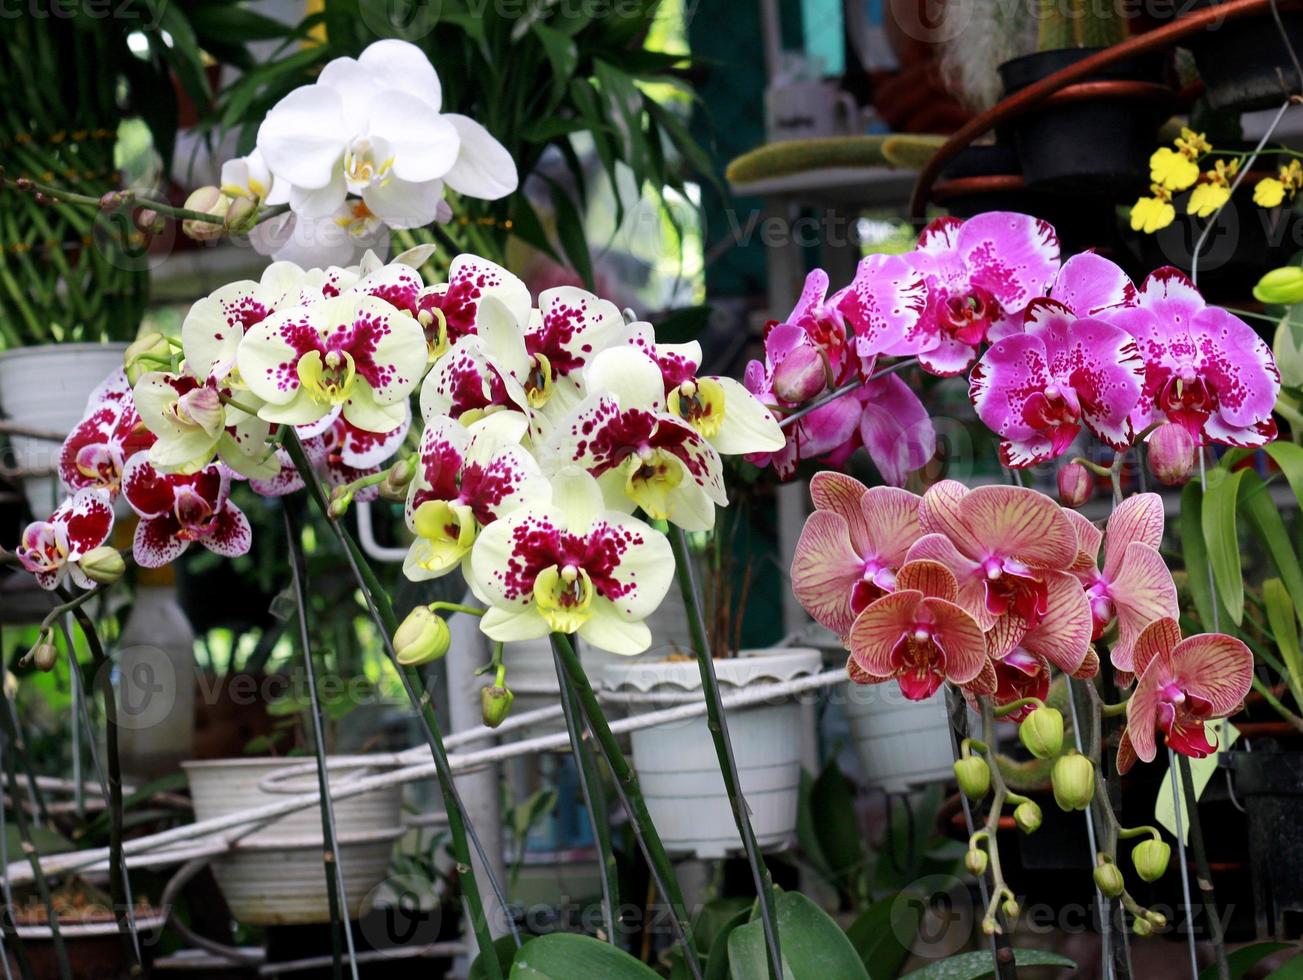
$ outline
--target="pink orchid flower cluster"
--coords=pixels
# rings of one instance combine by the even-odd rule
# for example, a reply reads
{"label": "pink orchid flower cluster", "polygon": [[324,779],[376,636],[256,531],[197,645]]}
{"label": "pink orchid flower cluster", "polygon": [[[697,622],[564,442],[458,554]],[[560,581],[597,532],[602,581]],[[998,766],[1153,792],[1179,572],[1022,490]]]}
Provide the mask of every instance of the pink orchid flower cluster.
{"label": "pink orchid flower cluster", "polygon": [[[1209,443],[1253,447],[1274,439],[1276,428],[1271,416],[1281,382],[1268,345],[1237,316],[1206,303],[1188,277],[1172,267],[1155,270],[1138,289],[1112,261],[1089,251],[1060,262],[1059,242],[1051,225],[1026,215],[991,211],[968,220],[940,217],[923,231],[913,252],[900,256],[871,256],[861,261],[852,284],[827,297],[828,276],[816,269],[788,320],[771,325],[765,338],[765,359],[748,365],[745,384],[780,417],[803,412],[787,429],[783,451],[751,457],[788,478],[802,459],[837,467],[863,445],[887,483],[902,485],[908,472],[925,464],[935,449],[935,430],[917,396],[896,376],[876,372],[884,358],[915,358],[922,370],[940,378],[968,374],[970,398],[980,419],[1001,438],[999,459],[1008,468],[1025,468],[1061,456],[1084,430],[1114,451],[1125,451],[1147,436],[1159,452],[1161,473],[1172,473],[1167,447],[1174,442],[1191,458],[1195,447]],[[847,397],[831,398],[829,393],[858,380],[861,384]]]}
{"label": "pink orchid flower cluster", "polygon": [[[1240,640],[1217,634],[1180,639],[1176,587],[1158,550],[1164,529],[1163,499],[1151,492],[1131,496],[1114,509],[1103,530],[1036,490],[1011,486],[966,487],[952,479],[938,482],[921,495],[893,487],[867,487],[843,473],[823,471],[810,480],[815,509],[802,529],[791,570],[794,594],[814,619],[838,635],[849,650],[848,671],[852,681],[867,685],[895,681],[907,699],[926,700],[947,682],[1001,705],[1047,697],[1052,669],[1077,678],[1093,677],[1100,667],[1095,643],[1107,641],[1110,660],[1124,683],[1136,683],[1128,708],[1128,735],[1119,754],[1120,765],[1155,758],[1155,730],[1178,752],[1201,758],[1213,750],[1204,723],[1234,712],[1250,688],[1253,658]],[[1008,713],[1011,720],[1021,721],[1035,705],[1030,703]]]}

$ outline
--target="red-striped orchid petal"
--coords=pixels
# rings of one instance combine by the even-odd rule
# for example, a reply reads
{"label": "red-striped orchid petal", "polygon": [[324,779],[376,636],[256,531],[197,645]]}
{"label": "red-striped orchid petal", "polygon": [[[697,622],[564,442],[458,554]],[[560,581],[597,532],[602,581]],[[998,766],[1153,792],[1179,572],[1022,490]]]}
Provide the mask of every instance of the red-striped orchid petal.
{"label": "red-striped orchid petal", "polygon": [[927,534],[938,533],[953,537],[966,534],[960,514],[960,504],[970,491],[964,484],[952,479],[945,479],[933,484],[924,494],[919,505],[919,520],[922,531]]}
{"label": "red-striped orchid petal", "polygon": [[1077,555],[1070,570],[1080,576],[1088,573],[1092,579],[1097,567],[1098,558],[1103,539],[1103,531],[1092,522],[1075,510],[1063,508],[1077,535]]}
{"label": "red-striped orchid petal", "polygon": [[978,624],[984,631],[989,629],[1001,618],[987,608],[985,582],[980,565],[960,553],[946,535],[938,533],[926,534],[911,546],[906,556],[906,563],[921,560],[938,562],[948,568],[955,576],[958,586],[958,603]]}
{"label": "red-striped orchid petal", "polygon": [[830,470],[821,470],[812,476],[810,482],[810,495],[815,508],[839,514],[847,523],[852,543],[857,552],[863,553],[868,548],[869,532],[866,522],[867,516],[862,509],[862,502],[869,491],[864,484],[847,474]]}
{"label": "red-striped orchid petal", "polygon": [[1135,750],[1128,728],[1124,728],[1119,742],[1116,760],[1116,767],[1119,775],[1124,775],[1129,772],[1138,759]]}
{"label": "red-striped orchid petal", "polygon": [[922,535],[918,515],[921,498],[912,492],[892,487],[873,487],[861,497],[860,506],[866,530],[866,547],[860,552],[866,559],[876,560],[893,569],[901,567],[909,549]]}
{"label": "red-striped orchid petal", "polygon": [[922,592],[898,590],[873,602],[857,616],[849,631],[848,642],[852,657],[867,674],[884,677],[895,676],[896,668],[893,657],[903,637],[913,632],[916,616],[924,600]]}
{"label": "red-striped orchid petal", "polygon": [[1166,617],[1150,623],[1137,638],[1133,648],[1133,672],[1138,676],[1143,675],[1153,660],[1161,658],[1170,658],[1170,653],[1181,640],[1181,633],[1179,625],[1174,617]]}
{"label": "red-striped orchid petal", "polygon": [[954,573],[946,566],[940,562],[925,560],[916,560],[904,563],[897,574],[896,587],[900,590],[917,591],[926,596],[945,600],[950,603],[956,603],[958,598],[958,584]]}
{"label": "red-striped orchid petal", "polygon": [[818,510],[808,517],[796,546],[791,571],[793,593],[806,611],[818,622],[840,636],[846,635],[854,619],[851,603],[853,591],[863,576],[863,561],[853,548],[845,520],[838,512]]}
{"label": "red-striped orchid petal", "polygon": [[1213,718],[1228,716],[1237,709],[1251,688],[1253,673],[1253,656],[1247,646],[1239,639],[1222,634],[1202,634],[1186,638],[1172,650],[1171,659],[1174,670],[1174,679],[1190,694],[1208,701],[1211,706]]}
{"label": "red-striped orchid petal", "polygon": [[1078,580],[1066,572],[1046,572],[1045,580],[1049,608],[1040,623],[1026,632],[1021,639],[1021,645],[1028,651],[1045,659],[1066,673],[1075,674],[1080,668],[1090,647],[1093,625],[1090,606]]}
{"label": "red-striped orchid petal", "polygon": [[1108,592],[1116,612],[1118,627],[1118,638],[1110,653],[1113,665],[1123,671],[1139,671],[1133,660],[1133,651],[1137,640],[1147,625],[1161,619],[1175,619],[1179,614],[1176,589],[1171,574],[1159,552],[1148,544],[1133,541],[1128,547],[1115,576],[1108,584]]}
{"label": "red-striped orchid petal", "polygon": [[1140,493],[1127,498],[1118,505],[1108,519],[1104,544],[1104,561],[1102,570],[1105,578],[1111,581],[1117,577],[1123,559],[1131,543],[1142,543],[1154,549],[1160,548],[1165,522],[1162,499],[1157,493]]}
{"label": "red-striped orchid petal", "polygon": [[988,658],[984,662],[980,671],[973,679],[961,685],[967,695],[991,697],[996,695],[999,687],[999,681],[996,665]]}
{"label": "red-striped orchid petal", "polygon": [[[1026,698],[1037,698],[1043,702],[1048,695],[1050,684],[1050,668],[1044,659],[1021,648],[1016,648],[992,664],[998,685],[993,693],[996,703],[1002,705]],[[1035,709],[1035,705],[1028,704],[1004,716],[1005,721],[1019,722]]]}
{"label": "red-striped orchid petal", "polygon": [[1136,288],[1123,270],[1115,263],[1095,252],[1084,252],[1073,256],[1065,262],[1054,279],[1049,291],[1050,298],[1060,302],[1079,317],[1095,316],[1108,310],[1136,305],[1138,295]]}
{"label": "red-striped orchid petal", "polygon": [[1071,565],[1076,556],[1077,540],[1076,533],[1060,507],[1050,498],[1028,488],[1001,486],[983,486],[972,490],[960,503],[959,510],[964,536],[955,542],[960,549],[975,558],[983,557],[983,552],[1013,557],[1033,568],[1063,569]]}

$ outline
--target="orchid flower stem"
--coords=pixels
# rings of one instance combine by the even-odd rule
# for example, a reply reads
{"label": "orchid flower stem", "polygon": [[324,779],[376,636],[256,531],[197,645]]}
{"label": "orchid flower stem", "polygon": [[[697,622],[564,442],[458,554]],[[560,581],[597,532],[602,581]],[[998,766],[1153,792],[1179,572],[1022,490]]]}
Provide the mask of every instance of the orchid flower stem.
{"label": "orchid flower stem", "polygon": [[1125,453],[1121,452],[1115,452],[1114,460],[1109,470],[1109,474],[1112,486],[1114,507],[1118,506],[1121,502],[1123,498],[1123,493],[1121,483],[1121,471],[1125,458]]}
{"label": "orchid flower stem", "polygon": [[1033,705],[1037,708],[1045,708],[1044,702],[1040,699],[1035,697],[1026,697],[1004,704],[997,706],[992,710],[995,718],[1003,718],[1025,707]]}
{"label": "orchid flower stem", "polygon": [[692,642],[697,659],[707,711],[707,726],[712,738],[734,818],[753,876],[768,950],[771,980],[782,980],[784,973],[780,951],[773,881],[756,841],[734,756],[706,630],[701,593],[696,584],[686,534],[678,525],[671,525],[669,533],[681,593],[688,617]]}
{"label": "orchid flower stem", "polygon": [[677,940],[684,950],[684,959],[695,980],[702,980],[700,959],[692,939],[692,928],[673,867],[650,817],[636,774],[621,751],[570,641],[566,634],[552,633],[551,640],[554,653],[564,668],[564,678],[570,693],[576,698],[611,773],[617,794],[630,819],[633,832],[646,861],[655,887],[670,905],[670,921]]}
{"label": "orchid flower stem", "polygon": [[[990,766],[992,793],[984,828],[988,841],[987,848],[991,881],[991,897],[987,907],[986,919],[995,921],[997,931],[1004,931],[999,923],[1002,912],[1000,906],[1004,898],[1014,898],[1013,892],[1008,887],[1003,876],[998,845],[998,827],[1004,804],[1010,795],[998,766]],[[979,700],[981,708],[983,734],[987,744],[994,744],[994,718],[991,699],[982,696]]]}
{"label": "orchid flower stem", "polygon": [[349,921],[348,902],[338,848],[333,805],[330,793],[324,728],[307,617],[307,572],[302,550],[301,533],[288,507],[283,513],[290,558],[291,579],[296,601],[300,643],[305,669],[317,772],[320,812],[324,846],[323,859],[331,921],[332,977],[337,980],[342,977],[343,938],[347,945],[348,959],[353,980],[359,977]]}
{"label": "orchid flower stem", "polygon": [[1119,839],[1130,839],[1148,834],[1155,840],[1161,840],[1161,834],[1155,827],[1147,825],[1143,825],[1131,828],[1119,827],[1116,832]]}
{"label": "orchid flower stem", "polygon": [[1191,769],[1188,757],[1178,753],[1175,757],[1180,776],[1184,799],[1183,810],[1189,821],[1189,841],[1195,864],[1196,880],[1208,922],[1215,953],[1218,980],[1230,980],[1231,974],[1228,962],[1221,918],[1218,914],[1213,883],[1205,848],[1197,806],[1198,803]]}
{"label": "orchid flower stem", "polygon": [[618,946],[615,917],[615,910],[619,908],[618,869],[611,843],[610,831],[600,774],[589,734],[579,716],[580,708],[566,677],[565,666],[554,648],[554,664],[560,689],[563,713],[571,743],[580,788],[596,846],[599,862],[599,878],[602,896],[602,915],[606,941]]}
{"label": "orchid flower stem", "polygon": [[818,398],[808,404],[796,409],[779,421],[779,428],[786,428],[801,418],[854,391],[873,381],[905,369],[917,363],[917,358],[910,357],[900,361],[871,375],[868,379],[863,380],[856,378]]}
{"label": "orchid flower stem", "polygon": [[1071,462],[1082,466],[1097,476],[1111,478],[1112,472],[1110,468],[1101,465],[1093,461],[1081,456],[1075,456]]}
{"label": "orchid flower stem", "polygon": [[245,405],[236,399],[229,396],[222,396],[221,400],[224,404],[236,409],[252,417],[257,417],[258,413],[258,409]]}
{"label": "orchid flower stem", "polygon": [[[4,184],[21,192],[27,191],[38,192],[53,200],[61,203],[83,205],[99,209],[103,207],[101,198],[74,192],[27,178],[16,178],[4,177]],[[141,209],[155,210],[158,214],[178,219],[196,221],[212,224],[221,224],[225,221],[223,217],[193,210],[175,207],[165,202],[155,201],[133,196],[123,201]]]}
{"label": "orchid flower stem", "polygon": [[[479,959],[488,980],[503,980],[502,970],[493,950],[493,940],[471,862],[468,838],[474,842],[487,877],[506,915],[508,903],[473,828],[468,822],[456,787],[436,714],[428,691],[424,691],[420,674],[415,668],[399,665],[391,638],[398,625],[388,598],[357,545],[341,524],[329,517],[329,503],[296,432],[288,426],[285,447],[303,479],[310,496],[338,540],[385,648],[414,707],[434,760],[447,814],[453,854],[459,868],[459,878],[467,913],[479,949],[484,955]],[[519,937],[513,918],[505,915],[513,936],[519,946]]]}
{"label": "orchid flower stem", "polygon": [[131,976],[139,976],[142,969],[138,953],[139,943],[135,931],[126,876],[123,847],[123,784],[119,747],[116,694],[109,685],[109,660],[90,616],[80,604],[71,610],[81,629],[96,669],[96,675],[104,684],[103,698],[105,722],[105,745],[109,795],[108,802],[110,822],[109,861],[109,882],[115,917],[131,969]]}
{"label": "orchid flower stem", "polygon": [[57,606],[53,607],[42,621],[39,628],[42,633],[52,629],[56,620],[65,613],[73,611],[92,598],[101,594],[108,586],[101,584],[90,590],[79,593]]}
{"label": "orchid flower stem", "polygon": [[[45,908],[59,974],[61,980],[73,980],[65,944],[61,933],[48,882],[41,867],[39,851],[34,843],[28,817],[22,805],[15,760],[18,754],[15,716],[9,709],[9,695],[7,691],[0,691],[0,697],[6,701],[6,710],[0,713],[0,736],[0,753],[3,757],[4,773],[8,780],[9,792],[20,845],[31,867],[38,895]],[[12,915],[12,908],[6,903],[6,918]]]}
{"label": "orchid flower stem", "polygon": [[1113,717],[1125,715],[1127,710],[1128,700],[1124,700],[1117,703],[1105,703],[1101,701],[1098,703],[1097,707],[1103,717]]}
{"label": "orchid flower stem", "polygon": [[[479,617],[485,614],[484,609],[451,602],[438,601],[430,604],[428,608],[435,613],[443,612],[458,613]],[[500,662],[500,644],[498,648],[498,658]]]}
{"label": "orchid flower stem", "polygon": [[968,758],[973,750],[986,754],[990,754],[990,749],[987,744],[977,739],[969,737],[964,739],[961,743],[961,757]]}

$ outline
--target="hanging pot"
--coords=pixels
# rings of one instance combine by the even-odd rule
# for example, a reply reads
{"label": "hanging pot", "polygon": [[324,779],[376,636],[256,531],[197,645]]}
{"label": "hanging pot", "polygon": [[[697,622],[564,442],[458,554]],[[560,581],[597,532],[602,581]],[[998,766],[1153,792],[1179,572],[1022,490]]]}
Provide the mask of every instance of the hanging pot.
{"label": "hanging pot", "polygon": [[[705,715],[686,720],[632,731],[633,764],[650,814],[667,852],[708,859],[721,858],[742,848]],[[810,723],[800,703],[788,698],[728,711],[727,720],[742,789],[750,810],[753,829],[761,849],[782,850],[795,839],[804,728]],[[637,715],[702,698],[699,668],[694,658],[651,663],[613,664],[604,669],[604,689]],[[735,658],[714,661],[723,696],[751,687],[818,673],[822,656],[814,649],[784,648],[770,651],[745,651]]]}
{"label": "hanging pot", "polygon": [[1286,934],[1286,918],[1303,914],[1303,752],[1231,751],[1221,754],[1219,764],[1230,769],[1234,775],[1235,795],[1248,813],[1249,849],[1253,875],[1258,933],[1284,938]]}
{"label": "hanging pot", "polygon": [[[1182,43],[1191,53],[1205,88],[1205,98],[1212,109],[1242,112],[1278,106],[1303,86],[1286,43],[1271,13],[1267,12],[1222,22],[1187,37]],[[1303,11],[1281,9],[1279,13],[1287,37],[1296,52],[1303,52]],[[1186,13],[1221,4],[1221,0],[1190,0]]]}
{"label": "hanging pot", "polygon": [[[66,434],[82,419],[90,393],[114,370],[122,366],[126,343],[73,343],[43,345],[0,351],[0,413],[16,425]],[[23,486],[32,514],[39,519],[46,517],[62,500],[63,493],[54,469],[58,461],[61,442],[11,435],[7,438],[12,450],[12,462],[18,469],[50,473],[24,477]]]}
{"label": "hanging pot", "polygon": [[[1087,193],[1125,196],[1143,189],[1148,183],[1148,162],[1160,123],[1171,113],[1172,92],[1163,81],[1163,60],[1151,56],[1123,60],[1098,71],[1084,81],[1066,87],[1011,122],[1026,186],[1035,190],[1077,194]],[[1007,97],[1103,49],[1095,48],[1072,48],[1039,52],[1006,61],[999,69]]]}

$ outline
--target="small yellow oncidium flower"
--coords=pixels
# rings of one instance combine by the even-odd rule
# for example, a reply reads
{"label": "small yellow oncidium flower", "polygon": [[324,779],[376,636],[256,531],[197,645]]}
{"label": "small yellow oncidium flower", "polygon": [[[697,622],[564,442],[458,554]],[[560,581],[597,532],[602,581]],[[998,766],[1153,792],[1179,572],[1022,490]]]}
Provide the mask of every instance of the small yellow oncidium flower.
{"label": "small yellow oncidium flower", "polygon": [[1147,234],[1151,234],[1171,224],[1175,218],[1175,211],[1171,203],[1171,191],[1155,183],[1151,188],[1151,196],[1139,198],[1130,211],[1130,222],[1132,230]]}
{"label": "small yellow oncidium flower", "polygon": [[1281,181],[1275,178],[1265,178],[1257,183],[1254,189],[1253,200],[1259,207],[1270,208],[1278,206],[1283,202],[1286,192],[1286,187]]}
{"label": "small yellow oncidium flower", "polygon": [[1155,151],[1150,158],[1150,176],[1152,182],[1172,191],[1179,191],[1187,189],[1195,183],[1200,173],[1197,163],[1191,158],[1168,147],[1162,147]]}
{"label": "small yellow oncidium flower", "polygon": [[1187,127],[1182,127],[1181,134],[1174,142],[1178,152],[1190,159],[1196,159],[1204,153],[1211,152],[1212,146],[1208,141],[1203,133],[1198,133]]}

